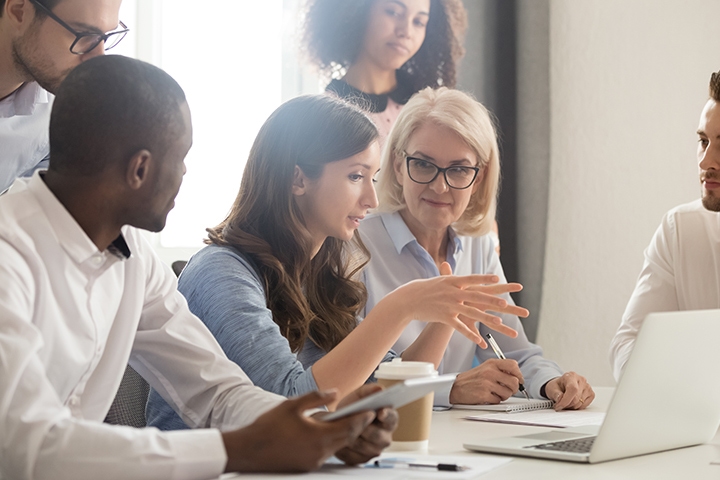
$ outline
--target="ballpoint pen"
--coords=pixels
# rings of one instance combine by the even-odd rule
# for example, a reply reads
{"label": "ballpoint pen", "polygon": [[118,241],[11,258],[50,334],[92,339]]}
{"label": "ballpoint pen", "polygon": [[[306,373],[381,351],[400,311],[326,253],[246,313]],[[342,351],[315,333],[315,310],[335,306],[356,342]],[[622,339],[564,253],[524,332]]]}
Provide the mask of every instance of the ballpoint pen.
{"label": "ballpoint pen", "polygon": [[374,466],[377,467],[394,468],[398,466],[413,468],[428,468],[441,471],[464,471],[469,469],[469,467],[455,464],[443,463],[416,463],[394,460],[374,460]]}
{"label": "ballpoint pen", "polygon": [[[507,359],[503,353],[493,337],[490,333],[487,333],[486,336],[489,344],[498,358],[501,359]],[[519,384],[519,391],[522,392],[527,399],[530,400],[529,396],[523,384]]]}

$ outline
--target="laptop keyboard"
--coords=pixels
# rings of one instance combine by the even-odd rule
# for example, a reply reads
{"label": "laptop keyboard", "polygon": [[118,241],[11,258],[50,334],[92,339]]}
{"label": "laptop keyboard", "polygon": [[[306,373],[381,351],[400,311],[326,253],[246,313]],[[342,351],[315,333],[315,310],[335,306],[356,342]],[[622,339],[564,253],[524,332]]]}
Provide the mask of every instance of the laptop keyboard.
{"label": "laptop keyboard", "polygon": [[573,453],[589,453],[596,437],[590,437],[586,438],[576,439],[535,445],[527,448],[531,448],[545,450],[566,452]]}

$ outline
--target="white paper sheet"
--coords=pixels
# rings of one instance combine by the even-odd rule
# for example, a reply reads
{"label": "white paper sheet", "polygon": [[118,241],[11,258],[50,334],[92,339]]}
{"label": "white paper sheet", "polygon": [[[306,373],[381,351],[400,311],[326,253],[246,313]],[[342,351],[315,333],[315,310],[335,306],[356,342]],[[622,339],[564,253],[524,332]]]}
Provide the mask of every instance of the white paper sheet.
{"label": "white paper sheet", "polygon": [[349,467],[334,459],[325,464],[320,470],[306,474],[270,475],[247,475],[227,474],[222,476],[221,480],[257,478],[269,479],[274,478],[320,478],[330,480],[351,477],[390,479],[454,479],[458,480],[473,479],[512,461],[511,457],[477,454],[465,456],[430,455],[413,452],[386,452],[377,458],[385,460],[395,460],[404,462],[429,464],[450,463],[469,467],[469,469],[457,472],[453,471],[440,471],[428,468],[413,468],[398,464],[393,468],[375,467],[372,461],[363,466]]}
{"label": "white paper sheet", "polygon": [[497,423],[519,424],[524,425],[552,427],[557,428],[576,427],[590,425],[601,425],[605,417],[605,412],[600,412],[583,410],[577,411],[570,410],[558,412],[551,410],[540,410],[538,411],[512,413],[496,413],[484,415],[468,416],[463,418],[470,420]]}

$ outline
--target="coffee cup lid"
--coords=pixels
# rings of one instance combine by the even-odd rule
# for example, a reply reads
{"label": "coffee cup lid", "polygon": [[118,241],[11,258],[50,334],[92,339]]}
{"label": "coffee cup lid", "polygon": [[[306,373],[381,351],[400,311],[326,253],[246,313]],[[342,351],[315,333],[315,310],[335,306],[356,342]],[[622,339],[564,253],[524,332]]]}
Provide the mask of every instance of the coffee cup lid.
{"label": "coffee cup lid", "polygon": [[434,365],[429,362],[404,361],[400,358],[396,358],[389,362],[381,363],[375,373],[375,378],[391,380],[400,380],[410,378],[432,376],[437,376],[438,372],[434,369]]}

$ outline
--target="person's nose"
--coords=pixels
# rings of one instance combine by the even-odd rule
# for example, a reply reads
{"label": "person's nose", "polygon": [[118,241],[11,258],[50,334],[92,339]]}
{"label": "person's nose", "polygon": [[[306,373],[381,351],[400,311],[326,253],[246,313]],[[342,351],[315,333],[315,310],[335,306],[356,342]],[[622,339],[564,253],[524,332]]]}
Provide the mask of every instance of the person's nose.
{"label": "person's nose", "polygon": [[375,187],[375,183],[371,181],[369,184],[369,188],[367,188],[362,199],[362,203],[364,208],[371,209],[376,208],[379,204]]}
{"label": "person's nose", "polygon": [[711,170],[720,170],[720,145],[716,139],[715,142],[710,141],[704,151],[699,153],[699,168],[704,171]]}
{"label": "person's nose", "polygon": [[88,52],[82,55],[82,60],[83,62],[96,57],[100,56],[105,55],[105,42],[101,41],[95,48]]}
{"label": "person's nose", "polygon": [[449,188],[443,172],[438,172],[438,174],[434,180],[428,185],[434,192],[438,193],[442,193],[446,192]]}
{"label": "person's nose", "polygon": [[395,32],[398,37],[403,38],[408,38],[411,30],[412,19],[406,16],[402,16],[397,19]]}

